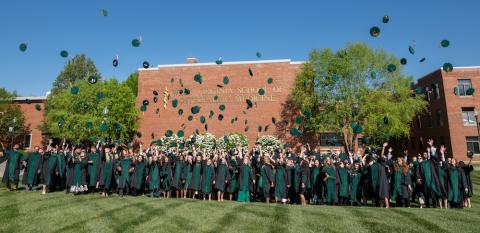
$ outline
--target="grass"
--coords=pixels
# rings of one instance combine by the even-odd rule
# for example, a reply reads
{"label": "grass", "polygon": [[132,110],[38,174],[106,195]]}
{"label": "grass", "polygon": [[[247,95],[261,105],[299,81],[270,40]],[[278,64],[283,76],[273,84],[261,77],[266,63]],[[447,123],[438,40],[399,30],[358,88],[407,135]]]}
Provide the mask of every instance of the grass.
{"label": "grass", "polygon": [[[3,187],[0,191],[0,232],[78,232],[82,231],[95,232],[236,232],[399,232],[478,232],[480,220],[480,199],[477,195],[472,199],[474,208],[470,209],[436,209],[400,208],[384,209],[365,207],[298,206],[255,203],[247,205],[234,202],[225,202],[170,199],[152,199],[145,197],[117,197],[104,198],[96,194],[74,196],[59,192],[42,196],[38,191],[34,193],[8,192]],[[477,166],[477,171],[473,173],[473,181],[476,194],[480,193],[480,172]]]}

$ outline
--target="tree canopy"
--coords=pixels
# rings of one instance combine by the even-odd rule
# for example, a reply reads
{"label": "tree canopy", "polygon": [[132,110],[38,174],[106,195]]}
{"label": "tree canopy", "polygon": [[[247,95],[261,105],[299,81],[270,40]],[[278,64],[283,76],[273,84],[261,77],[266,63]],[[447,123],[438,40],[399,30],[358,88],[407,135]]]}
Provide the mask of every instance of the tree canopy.
{"label": "tree canopy", "polygon": [[375,145],[392,137],[407,137],[410,132],[410,123],[415,115],[424,110],[427,104],[422,96],[414,94],[411,85],[413,78],[404,75],[399,59],[381,49],[373,49],[362,43],[350,44],[334,53],[331,49],[314,50],[310,53],[309,60],[303,65],[299,74],[296,79],[291,99],[296,107],[301,111],[300,115],[304,118],[302,130],[307,131],[319,132],[332,131],[342,135],[345,146],[350,152],[358,135],[362,134],[365,138],[364,143]]}
{"label": "tree canopy", "polygon": [[129,87],[134,95],[136,97],[138,93],[138,71],[135,72],[129,75],[129,77],[122,83],[125,85]]}
{"label": "tree canopy", "polygon": [[[7,91],[5,88],[0,88],[0,142],[10,143],[13,136],[14,142],[18,142],[24,134],[26,129],[25,124],[25,119],[21,108],[17,105],[12,104],[13,99],[16,95],[16,93]],[[9,127],[13,127],[13,132],[9,132]]]}
{"label": "tree canopy", "polygon": [[86,80],[92,76],[96,77],[100,82],[101,76],[96,67],[94,63],[91,59],[86,57],[83,53],[79,55],[77,55],[71,59],[65,64],[64,68],[53,83],[52,92],[54,94],[62,90],[68,89],[72,84],[80,80]]}

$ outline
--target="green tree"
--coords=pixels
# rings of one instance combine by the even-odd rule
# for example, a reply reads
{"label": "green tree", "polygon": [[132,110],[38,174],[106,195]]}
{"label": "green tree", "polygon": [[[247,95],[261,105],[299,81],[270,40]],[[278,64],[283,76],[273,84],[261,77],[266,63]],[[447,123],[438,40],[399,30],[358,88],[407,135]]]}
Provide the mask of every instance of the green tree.
{"label": "green tree", "polygon": [[66,63],[63,70],[57,77],[53,84],[52,91],[52,95],[62,90],[68,89],[72,84],[79,80],[87,80],[91,76],[95,76],[100,82],[101,76],[96,67],[94,63],[91,59],[86,57],[83,53],[79,55],[77,55]]}
{"label": "green tree", "polygon": [[[46,111],[45,115],[46,129],[50,135],[56,138],[64,138],[76,143],[88,141],[95,141],[100,139],[109,140],[130,140],[133,136],[138,128],[137,119],[138,111],[135,106],[135,98],[130,89],[120,83],[116,79],[98,82],[95,84],[91,84],[85,81],[77,81],[71,89],[62,90],[55,94],[49,96],[46,103]],[[104,111],[108,109],[108,113]]]}
{"label": "green tree", "polygon": [[129,87],[136,98],[138,91],[138,71],[135,72],[129,75],[129,77],[122,83],[125,85]]}
{"label": "green tree", "polygon": [[309,60],[305,63],[296,79],[291,99],[294,104],[303,114],[303,130],[317,132],[332,131],[342,135],[345,148],[352,152],[356,137],[361,134],[368,139],[370,145],[379,145],[384,139],[406,137],[410,134],[410,123],[415,115],[424,110],[427,104],[422,95],[415,95],[411,88],[412,78],[404,75],[399,60],[393,55],[388,53],[381,49],[373,49],[362,43],[355,44],[349,44],[344,48],[334,52],[329,49],[315,50],[310,53]]}
{"label": "green tree", "polygon": [[[23,113],[21,109],[18,105],[13,104],[13,99],[16,95],[16,93],[7,91],[5,88],[0,88],[0,142],[8,144],[12,142],[12,137],[14,143],[20,142],[26,130],[25,123],[25,119]],[[13,130],[11,133],[9,130],[11,126]]]}

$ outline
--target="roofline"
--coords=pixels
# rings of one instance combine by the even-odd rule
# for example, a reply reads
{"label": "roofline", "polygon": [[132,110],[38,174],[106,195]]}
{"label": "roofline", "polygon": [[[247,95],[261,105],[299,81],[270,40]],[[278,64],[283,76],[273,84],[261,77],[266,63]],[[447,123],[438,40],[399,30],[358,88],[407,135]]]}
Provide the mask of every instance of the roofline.
{"label": "roofline", "polygon": [[13,98],[13,101],[19,101],[34,100],[45,100],[48,98],[45,96],[31,96],[29,97],[17,97]]}
{"label": "roofline", "polygon": [[[453,70],[458,69],[480,69],[480,66],[460,66],[456,67],[453,67]],[[422,77],[417,80],[418,81],[431,75],[436,72],[444,70],[443,69],[443,67],[441,67],[439,68],[434,70],[427,74],[422,76]]]}
{"label": "roofline", "polygon": [[[291,59],[277,59],[275,60],[265,60],[247,61],[225,62],[224,62],[220,65],[233,65],[252,64],[273,63],[281,63],[288,62],[293,65],[303,64],[305,62],[303,61],[291,61]],[[163,68],[184,67],[188,67],[209,66],[221,66],[213,62],[209,62],[207,63],[200,63],[174,64],[170,64],[158,65],[157,67],[145,69],[146,68],[139,68],[138,71],[154,70],[158,70],[159,68]]]}

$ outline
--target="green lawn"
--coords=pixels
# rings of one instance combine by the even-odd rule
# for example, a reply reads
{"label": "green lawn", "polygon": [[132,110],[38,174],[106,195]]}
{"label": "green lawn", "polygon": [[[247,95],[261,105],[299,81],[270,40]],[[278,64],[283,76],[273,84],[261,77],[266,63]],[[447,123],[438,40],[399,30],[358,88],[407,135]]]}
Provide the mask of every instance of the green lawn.
{"label": "green lawn", "polygon": [[[193,200],[161,199],[152,199],[144,197],[116,197],[104,198],[96,194],[76,196],[67,195],[62,192],[53,193],[43,196],[37,193],[7,192],[3,187],[0,191],[0,232],[77,232],[81,231],[94,232],[147,232],[151,231],[164,232],[353,232],[480,232],[480,200],[477,195],[473,200],[474,209],[452,210],[433,209],[401,208],[383,209],[366,207],[358,208],[354,207],[300,206],[253,203],[249,205],[230,202],[219,203],[215,201],[210,202]],[[473,175],[476,194],[480,193],[480,173],[477,166],[477,170]]]}

